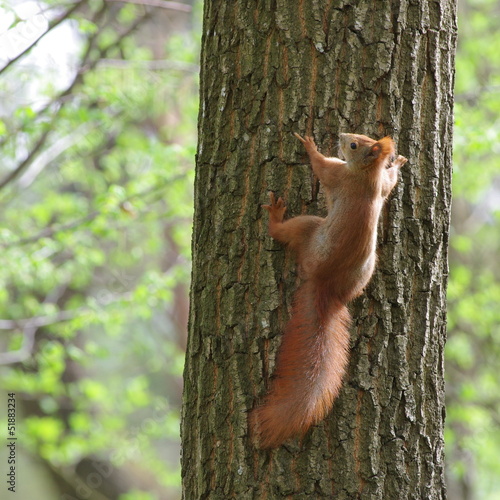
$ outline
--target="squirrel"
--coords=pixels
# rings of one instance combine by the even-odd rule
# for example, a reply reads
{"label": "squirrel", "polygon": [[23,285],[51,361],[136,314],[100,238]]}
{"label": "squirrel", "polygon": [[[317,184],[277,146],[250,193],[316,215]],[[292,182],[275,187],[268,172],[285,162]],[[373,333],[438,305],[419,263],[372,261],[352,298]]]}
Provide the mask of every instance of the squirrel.
{"label": "squirrel", "polygon": [[269,233],[271,237],[288,246],[295,254],[302,283],[295,293],[291,318],[286,325],[270,389],[262,404],[250,411],[249,430],[259,448],[275,448],[294,435],[303,436],[310,426],[322,420],[330,410],[340,390],[348,362],[350,338],[349,327],[351,318],[346,305],[360,295],[372,276],[376,263],[377,226],[383,204],[397,182],[399,169],[408,160],[401,155],[394,159],[395,145],[389,136],[376,141],[364,135],[340,134],[340,148],[345,160],[324,157],[318,150],[312,137],[293,134],[302,142],[309,156],[314,174],[318,177],[325,191],[328,210],[327,218],[305,215],[283,220],[286,208],[282,198],[276,199],[271,191],[269,205],[262,205],[269,213]]}

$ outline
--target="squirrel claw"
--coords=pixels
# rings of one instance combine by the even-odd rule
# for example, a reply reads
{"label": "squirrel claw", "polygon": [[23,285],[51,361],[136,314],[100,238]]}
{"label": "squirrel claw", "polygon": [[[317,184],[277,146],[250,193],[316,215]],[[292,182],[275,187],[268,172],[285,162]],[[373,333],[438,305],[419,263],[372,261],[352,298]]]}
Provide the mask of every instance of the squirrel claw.
{"label": "squirrel claw", "polygon": [[299,139],[304,145],[305,148],[308,152],[317,150],[317,147],[312,137],[306,135],[305,138],[304,138],[297,133],[294,133],[295,137]]}
{"label": "squirrel claw", "polygon": [[297,133],[295,131],[294,136],[298,139],[303,143],[307,142],[306,141],[304,138]]}
{"label": "squirrel claw", "polygon": [[403,165],[409,160],[401,155],[399,155],[396,159],[393,164],[399,168],[403,166]]}
{"label": "squirrel claw", "polygon": [[271,191],[269,195],[270,199],[270,205],[260,205],[265,209],[270,212],[271,218],[277,221],[282,221],[286,209],[284,201],[280,196],[277,201],[274,194]]}
{"label": "squirrel claw", "polygon": [[408,159],[401,155],[398,155],[394,160],[394,157],[392,158],[387,166],[387,168],[396,168],[398,169],[402,167],[408,160]]}

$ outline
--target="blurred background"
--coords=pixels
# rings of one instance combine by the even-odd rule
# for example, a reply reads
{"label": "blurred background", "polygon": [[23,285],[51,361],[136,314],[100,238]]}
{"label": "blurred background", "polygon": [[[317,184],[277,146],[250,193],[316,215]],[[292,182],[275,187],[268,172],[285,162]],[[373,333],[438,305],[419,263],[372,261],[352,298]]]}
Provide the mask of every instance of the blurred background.
{"label": "blurred background", "polygon": [[[183,355],[186,343],[192,210],[202,6],[200,1],[179,3],[160,0],[0,1],[0,429],[7,429],[7,394],[15,393],[17,420],[17,498],[44,500],[79,498],[133,500],[167,500],[180,498],[179,431]],[[449,498],[453,500],[500,500],[500,381],[497,367],[500,356],[500,2],[496,0],[459,0],[459,37],[456,78],[454,193],[450,262],[447,362],[447,466]],[[0,471],[5,478],[9,450],[1,444]]]}

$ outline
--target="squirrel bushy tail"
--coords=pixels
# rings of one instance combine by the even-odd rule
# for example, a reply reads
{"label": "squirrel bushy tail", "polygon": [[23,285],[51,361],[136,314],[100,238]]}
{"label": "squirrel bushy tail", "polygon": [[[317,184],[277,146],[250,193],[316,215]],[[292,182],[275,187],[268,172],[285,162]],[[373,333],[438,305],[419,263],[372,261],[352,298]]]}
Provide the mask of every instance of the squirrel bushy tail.
{"label": "squirrel bushy tail", "polygon": [[346,306],[329,292],[328,284],[317,279],[311,278],[300,286],[295,294],[292,315],[286,326],[281,347],[278,353],[277,366],[270,390],[261,405],[256,407],[250,414],[250,429],[260,448],[275,448],[294,435],[303,435],[311,425],[321,421],[330,410],[333,402],[339,392],[348,361],[350,316]]}

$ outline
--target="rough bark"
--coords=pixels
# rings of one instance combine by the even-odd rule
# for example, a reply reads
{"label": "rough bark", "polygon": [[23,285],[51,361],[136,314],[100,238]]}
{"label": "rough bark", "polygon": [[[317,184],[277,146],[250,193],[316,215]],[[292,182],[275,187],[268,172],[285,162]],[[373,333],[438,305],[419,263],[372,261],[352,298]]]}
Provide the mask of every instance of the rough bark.
{"label": "rough bark", "polygon": [[[443,462],[445,299],[450,201],[454,53],[456,33],[455,0],[352,2],[317,0],[303,2],[234,0],[205,2],[198,149],[196,173],[190,325],[186,363],[182,430],[184,499],[368,498],[373,499],[441,499],[445,497]],[[291,133],[312,134],[324,154],[335,154],[339,132],[363,133],[373,137],[394,136],[400,153],[408,158],[399,183],[384,210],[381,225],[378,270],[363,297],[350,307],[354,318],[350,368],[341,394],[328,418],[305,436],[271,452],[254,449],[247,435],[247,413],[265,393],[298,279],[291,256],[267,236],[267,215],[261,208],[270,189],[285,198],[289,214],[325,214],[322,197],[301,145]]]}

